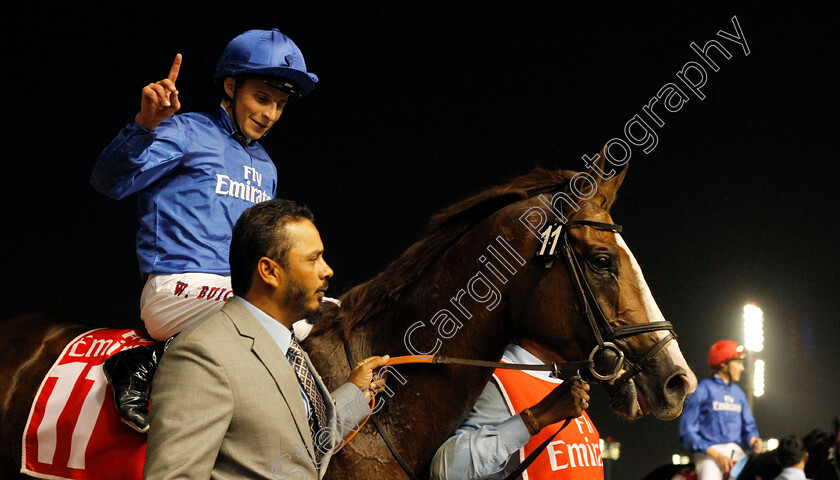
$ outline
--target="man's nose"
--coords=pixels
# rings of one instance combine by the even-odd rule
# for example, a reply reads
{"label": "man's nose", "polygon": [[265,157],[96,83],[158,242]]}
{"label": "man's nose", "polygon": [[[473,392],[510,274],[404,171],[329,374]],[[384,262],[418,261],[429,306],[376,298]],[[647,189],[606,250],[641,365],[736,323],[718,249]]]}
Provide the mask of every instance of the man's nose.
{"label": "man's nose", "polygon": [[273,122],[279,119],[282,113],[282,107],[275,105],[268,107],[265,112],[266,116]]}
{"label": "man's nose", "polygon": [[322,278],[330,278],[332,277],[334,273],[330,266],[324,261],[324,268],[322,272]]}

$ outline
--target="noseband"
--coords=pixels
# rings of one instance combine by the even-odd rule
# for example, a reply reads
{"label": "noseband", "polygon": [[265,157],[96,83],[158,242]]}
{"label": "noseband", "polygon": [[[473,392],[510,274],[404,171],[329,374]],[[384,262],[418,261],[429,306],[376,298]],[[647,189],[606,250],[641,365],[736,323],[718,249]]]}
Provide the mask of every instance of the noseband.
{"label": "noseband", "polygon": [[[543,239],[534,257],[548,261],[545,266],[549,270],[557,257],[561,257],[567,267],[581,313],[589,324],[597,343],[589,355],[589,359],[592,363],[588,370],[595,379],[608,382],[616,379],[624,366],[628,367],[624,374],[615,382],[618,387],[643,370],[645,364],[667,345],[669,341],[676,338],[672,324],[666,321],[651,322],[642,324],[626,325],[614,327],[606,317],[595,297],[582,269],[581,264],[570,243],[568,231],[572,228],[583,226],[618,233],[622,231],[621,225],[585,220],[569,220],[564,223],[557,220],[545,227],[541,235]],[[631,360],[614,341],[618,339],[659,330],[666,330],[670,332],[650,350],[635,361]],[[599,354],[608,350],[614,352],[617,356],[613,366],[609,371],[602,373],[597,371],[594,361]]]}

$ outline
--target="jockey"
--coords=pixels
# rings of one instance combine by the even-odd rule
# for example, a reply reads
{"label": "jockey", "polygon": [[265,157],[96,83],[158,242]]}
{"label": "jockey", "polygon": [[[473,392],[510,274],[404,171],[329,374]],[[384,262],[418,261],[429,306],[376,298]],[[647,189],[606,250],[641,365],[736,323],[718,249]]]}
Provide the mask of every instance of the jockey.
{"label": "jockey", "polygon": [[[286,104],[311,92],[319,78],[308,71],[300,48],[288,37],[276,30],[248,30],[232,40],[223,51],[213,76],[221,88],[222,104],[212,113],[174,113],[180,109],[179,92],[175,85],[182,61],[181,53],[176,56],[167,78],[143,87],[140,111],[102,152],[93,169],[91,183],[97,191],[118,200],[137,192],[139,201],[139,228],[136,248],[144,284],[140,302],[142,319],[149,334],[161,343],[120,352],[105,363],[105,371],[114,391],[116,404],[124,421],[140,433],[148,429],[148,388],[166,340],[195,322],[219,310],[232,295],[228,257],[232,228],[237,219],[251,205],[276,197],[277,168],[259,142],[280,117]],[[304,338],[312,326],[300,321],[295,327],[297,338]]]}
{"label": "jockey", "polygon": [[712,346],[708,354],[708,366],[715,372],[713,376],[700,382],[695,393],[686,400],[679,427],[681,440],[685,448],[694,453],[694,462],[698,480],[722,479],[724,474],[730,472],[736,462],[746,456],[744,449],[751,449],[758,453],[761,449],[762,442],[744,392],[735,384],[739,379],[744,369],[743,360],[745,356],[744,347],[731,340],[721,340]]}

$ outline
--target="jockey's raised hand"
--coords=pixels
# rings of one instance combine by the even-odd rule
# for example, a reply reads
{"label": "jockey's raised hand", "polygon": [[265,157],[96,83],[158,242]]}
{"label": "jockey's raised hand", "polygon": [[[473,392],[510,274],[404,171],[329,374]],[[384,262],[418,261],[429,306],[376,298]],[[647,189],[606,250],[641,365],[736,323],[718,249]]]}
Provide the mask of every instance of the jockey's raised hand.
{"label": "jockey's raised hand", "polygon": [[136,115],[135,120],[138,124],[149,130],[153,130],[164,120],[170,117],[180,109],[180,103],[175,82],[179,73],[182,59],[181,53],[176,55],[167,78],[147,85],[142,89],[140,112]]}

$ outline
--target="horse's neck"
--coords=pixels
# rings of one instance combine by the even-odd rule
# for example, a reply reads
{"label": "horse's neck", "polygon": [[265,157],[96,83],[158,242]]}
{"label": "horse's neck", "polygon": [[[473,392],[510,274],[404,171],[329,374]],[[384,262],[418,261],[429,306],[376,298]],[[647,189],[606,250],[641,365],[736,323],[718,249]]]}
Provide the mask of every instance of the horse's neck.
{"label": "horse's neck", "polygon": [[[377,416],[384,429],[391,435],[401,454],[417,472],[427,468],[438,447],[452,434],[453,430],[465,417],[477,399],[492,373],[492,369],[453,365],[406,364],[389,368],[385,392],[377,397],[377,401],[384,403]],[[489,313],[485,314],[475,314],[471,320],[473,328],[466,324],[453,338],[444,341],[439,353],[452,357],[471,358],[490,360],[500,359],[507,340],[493,324],[502,325],[500,314]],[[403,335],[406,326],[402,326],[390,335],[383,335],[378,332],[370,332],[373,352],[382,353],[405,352]],[[428,316],[418,317],[428,319],[436,312],[426,312]]]}
{"label": "horse's neck", "polygon": [[[498,225],[486,222],[458,240],[457,245],[442,253],[415,282],[400,291],[398,300],[349,329],[347,339],[356,362],[370,355],[413,356],[422,357],[432,354],[487,360],[499,360],[511,336],[507,320],[510,316],[506,292],[510,284],[495,277],[490,264],[494,262],[497,272],[504,272],[503,260],[521,266],[518,260],[495,258],[495,254],[511,256],[503,251],[511,245],[497,245]],[[400,365],[389,369],[386,391],[377,397],[381,409],[376,417],[394,440],[403,457],[416,469],[426,468],[435,452],[468,413],[492,373],[491,369],[450,365]],[[340,372],[330,382],[333,386],[345,378],[349,369],[341,335],[336,332],[325,332],[316,339],[320,359],[330,370]],[[347,458],[363,458],[372,452],[355,452],[356,446],[351,442]],[[352,309],[356,307],[348,302],[342,308]],[[379,439],[365,445],[381,445]],[[379,435],[367,430],[363,435]]]}
{"label": "horse's neck", "polygon": [[[436,450],[466,415],[475,402],[491,373],[490,369],[471,367],[409,364],[389,367],[385,391],[377,396],[378,411],[377,416],[384,429],[393,439],[401,455],[417,471],[427,468]],[[429,320],[440,308],[420,308],[416,301],[406,301],[353,328],[346,339],[355,363],[370,355],[410,355],[405,346],[405,334],[415,322],[421,321],[436,330]],[[502,326],[504,314],[501,307],[495,312],[477,312],[452,338],[443,340],[440,352],[449,356],[498,360],[507,342]],[[364,429],[359,437],[374,437],[369,440],[351,442],[331,467],[334,472],[344,472],[349,479],[359,472],[394,475],[400,475],[400,469],[375,430]],[[346,381],[350,368],[340,327],[323,330],[310,338],[305,345],[318,371],[332,390]]]}
{"label": "horse's neck", "polygon": [[[469,296],[469,282],[476,277],[479,267],[477,258],[454,260],[463,254],[446,255],[424,274],[422,279],[402,296],[400,302],[352,332],[352,342],[357,345],[362,342],[370,344],[370,354],[408,355],[441,354],[451,357],[467,358],[498,361],[511,337],[506,327],[508,314],[505,291],[499,288],[499,304],[477,302]],[[379,417],[387,430],[392,433],[404,454],[422,468],[427,465],[437,448],[463,419],[480,394],[492,371],[476,367],[428,365],[402,365],[392,369],[387,381],[393,395],[380,395],[385,404]],[[473,290],[479,289],[476,283],[472,283]]]}

